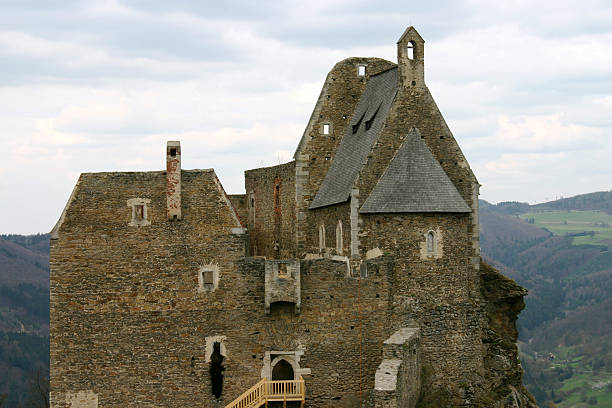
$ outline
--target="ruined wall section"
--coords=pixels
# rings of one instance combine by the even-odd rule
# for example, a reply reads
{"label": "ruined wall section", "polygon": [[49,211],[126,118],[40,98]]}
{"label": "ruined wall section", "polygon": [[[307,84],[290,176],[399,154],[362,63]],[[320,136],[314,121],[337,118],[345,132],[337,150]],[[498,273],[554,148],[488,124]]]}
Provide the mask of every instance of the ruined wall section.
{"label": "ruined wall section", "polygon": [[[210,171],[182,171],[182,220],[168,220],[166,212],[166,172],[83,174],[51,246],[50,308],[51,398],[53,407],[67,407],[77,400],[74,396],[83,395],[105,407],[164,406],[170,401],[177,406],[193,406],[209,400],[210,391],[205,362],[205,336],[215,333],[215,316],[224,316],[240,280],[235,274],[236,260],[244,254],[242,229],[214,173]],[[201,274],[203,269],[216,271],[218,287],[215,291],[202,290]],[[134,212],[142,214],[147,222],[134,219]],[[127,202],[147,207],[135,211]]]}
{"label": "ruined wall section", "polygon": [[[296,164],[296,197],[298,226],[296,235],[298,256],[303,256],[312,245],[308,240],[316,231],[317,225],[316,215],[310,214],[308,208],[315,196],[333,160],[337,148],[346,130],[347,125],[351,122],[351,117],[370,76],[394,66],[391,62],[377,58],[350,58],[337,63],[327,76],[318,100],[295,154]],[[366,67],[364,75],[360,76],[360,66]],[[328,134],[324,134],[327,124]]]}
{"label": "ruined wall section", "polygon": [[[340,204],[319,208],[314,210],[310,210],[310,216],[313,220],[313,225],[309,228],[308,232],[305,236],[305,246],[307,254],[318,253],[322,255],[337,255],[350,257],[351,232],[350,227],[350,206],[348,202]],[[338,226],[339,221],[341,223],[342,237],[342,248],[340,252],[336,246]],[[319,246],[320,245],[319,236],[321,229],[323,225],[325,233],[325,247],[322,251]]]}
{"label": "ruined wall section", "polygon": [[[483,369],[481,330],[484,324],[478,277],[474,275],[469,259],[465,254],[471,244],[465,239],[469,221],[469,215],[433,214],[365,214],[363,218],[363,230],[361,241],[365,250],[379,249],[378,253],[389,254],[395,259],[394,274],[391,291],[393,308],[391,321],[392,329],[396,330],[403,326],[418,326],[421,331],[422,361],[424,371],[423,384],[424,400],[441,404],[433,406],[451,406],[463,404],[469,397],[471,386],[480,382]],[[424,250],[428,231],[435,231],[436,241],[431,255]]]}
{"label": "ruined wall section", "polygon": [[248,225],[248,215],[247,202],[247,198],[246,194],[233,194],[228,196],[229,200],[234,208],[242,226],[245,227]]}
{"label": "ruined wall section", "polygon": [[245,186],[247,194],[247,214],[250,243],[250,254],[269,258],[282,259],[295,257],[296,246],[295,237],[296,226],[295,203],[295,160],[291,162],[275,166],[245,171]]}

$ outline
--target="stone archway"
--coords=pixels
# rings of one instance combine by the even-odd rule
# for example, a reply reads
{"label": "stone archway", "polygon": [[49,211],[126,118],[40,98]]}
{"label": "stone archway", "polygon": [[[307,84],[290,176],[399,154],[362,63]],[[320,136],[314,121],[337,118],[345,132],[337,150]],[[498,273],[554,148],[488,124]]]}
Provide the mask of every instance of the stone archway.
{"label": "stone archway", "polygon": [[288,361],[284,359],[280,359],[272,368],[272,380],[294,380],[295,376],[294,370],[292,366]]}

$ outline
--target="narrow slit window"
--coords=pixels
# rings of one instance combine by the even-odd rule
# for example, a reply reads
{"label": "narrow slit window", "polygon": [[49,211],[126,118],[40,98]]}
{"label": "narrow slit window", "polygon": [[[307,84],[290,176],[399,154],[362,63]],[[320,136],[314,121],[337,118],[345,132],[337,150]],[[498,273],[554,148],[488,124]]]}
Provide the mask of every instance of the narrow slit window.
{"label": "narrow slit window", "polygon": [[358,68],[358,76],[363,77],[365,77],[366,73],[366,66],[364,65],[359,65]]}
{"label": "narrow slit window", "polygon": [[171,148],[170,151],[170,155],[171,157],[175,157],[176,156],[176,152],[177,152],[176,148]]}
{"label": "narrow slit window", "polygon": [[330,133],[330,125],[328,124],[323,124],[323,134],[325,135],[329,135]]}
{"label": "narrow slit window", "polygon": [[326,246],[325,239],[325,227],[322,223],[319,228],[319,248],[320,250],[324,250]]}
{"label": "narrow slit window", "polygon": [[277,183],[274,187],[274,206],[276,210],[280,209],[281,204],[280,189],[280,185],[278,184]]}
{"label": "narrow slit window", "polygon": [[142,221],[144,218],[144,205],[135,205],[135,213],[134,217],[136,221]]}
{"label": "narrow slit window", "polygon": [[426,236],[426,242],[427,252],[430,254],[434,252],[435,248],[435,236],[433,231],[429,231]]}

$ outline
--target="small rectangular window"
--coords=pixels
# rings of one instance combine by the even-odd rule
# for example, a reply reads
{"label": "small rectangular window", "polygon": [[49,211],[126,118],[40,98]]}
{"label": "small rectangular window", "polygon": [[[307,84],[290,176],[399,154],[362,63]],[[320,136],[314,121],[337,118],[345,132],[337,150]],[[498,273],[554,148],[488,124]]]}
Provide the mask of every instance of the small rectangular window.
{"label": "small rectangular window", "polygon": [[364,65],[359,65],[358,68],[358,74],[360,77],[364,77],[366,74],[366,66]]}
{"label": "small rectangular window", "polygon": [[144,205],[135,205],[135,217],[134,217],[136,221],[142,221],[144,218]]}
{"label": "small rectangular window", "polygon": [[170,151],[170,155],[171,157],[175,157],[176,156],[176,152],[177,152],[176,148],[171,148]]}
{"label": "small rectangular window", "polygon": [[330,133],[330,125],[328,124],[324,124],[323,127],[323,134],[325,135],[329,135]]}
{"label": "small rectangular window", "polygon": [[214,274],[212,270],[203,270],[202,272],[201,270],[202,276],[202,280],[203,284],[210,285],[214,284]]}

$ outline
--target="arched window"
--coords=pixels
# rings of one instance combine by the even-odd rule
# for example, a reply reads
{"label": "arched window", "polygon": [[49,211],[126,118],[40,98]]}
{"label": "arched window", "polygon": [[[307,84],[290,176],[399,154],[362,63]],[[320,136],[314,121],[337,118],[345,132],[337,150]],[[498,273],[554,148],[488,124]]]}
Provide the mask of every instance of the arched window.
{"label": "arched window", "polygon": [[339,220],[337,225],[336,232],[336,252],[340,255],[342,254],[343,248],[343,231],[342,224],[341,220]]}
{"label": "arched window", "polygon": [[319,227],[319,249],[321,250],[325,249],[326,245],[325,240],[325,228],[324,224],[321,224]]}
{"label": "arched window", "polygon": [[426,236],[426,246],[428,254],[430,254],[434,253],[435,249],[435,233],[432,231],[428,231],[427,235]]}
{"label": "arched window", "polygon": [[407,45],[407,55],[408,59],[413,60],[414,58],[414,54],[415,44],[413,41],[409,41]]}

